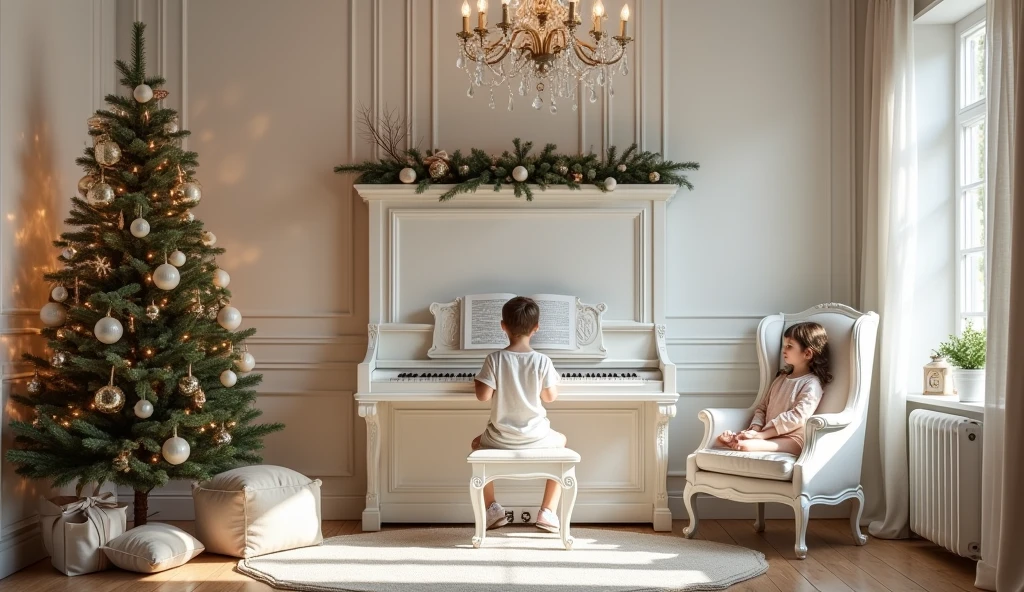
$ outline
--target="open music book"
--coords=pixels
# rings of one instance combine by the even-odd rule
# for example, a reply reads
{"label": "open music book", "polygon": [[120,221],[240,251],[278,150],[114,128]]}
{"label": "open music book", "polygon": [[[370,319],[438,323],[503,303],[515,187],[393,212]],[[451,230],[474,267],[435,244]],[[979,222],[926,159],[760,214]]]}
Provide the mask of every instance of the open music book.
{"label": "open music book", "polygon": [[[463,307],[462,330],[462,349],[500,349],[509,346],[509,340],[500,327],[502,306],[516,294],[495,293],[470,295],[465,296]],[[528,296],[536,301],[540,309],[539,331],[531,338],[531,346],[536,349],[548,349],[573,350],[577,349],[576,328],[576,297],[565,295],[538,294]]]}

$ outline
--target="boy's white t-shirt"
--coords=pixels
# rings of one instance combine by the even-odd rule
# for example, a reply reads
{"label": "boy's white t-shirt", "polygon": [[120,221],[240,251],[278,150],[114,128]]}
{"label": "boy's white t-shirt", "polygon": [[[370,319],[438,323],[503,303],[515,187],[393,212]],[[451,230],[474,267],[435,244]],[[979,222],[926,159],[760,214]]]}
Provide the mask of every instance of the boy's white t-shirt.
{"label": "boy's white t-shirt", "polygon": [[492,399],[490,419],[484,436],[493,445],[505,447],[520,447],[535,443],[547,437],[550,431],[550,424],[540,397],[542,390],[556,385],[560,378],[549,357],[536,351],[518,352],[499,350],[488,355],[475,379],[496,390]]}

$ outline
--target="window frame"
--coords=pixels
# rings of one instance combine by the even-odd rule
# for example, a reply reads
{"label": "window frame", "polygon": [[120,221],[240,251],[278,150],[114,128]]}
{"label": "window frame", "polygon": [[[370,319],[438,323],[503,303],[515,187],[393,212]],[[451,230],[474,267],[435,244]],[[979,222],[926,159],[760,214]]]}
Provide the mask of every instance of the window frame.
{"label": "window frame", "polygon": [[[954,327],[957,334],[962,332],[964,319],[978,319],[981,323],[975,323],[976,328],[987,327],[987,300],[989,276],[989,263],[985,244],[979,247],[964,248],[967,205],[964,200],[966,192],[982,187],[986,196],[989,182],[987,175],[979,182],[965,183],[966,164],[965,151],[966,129],[980,121],[984,123],[987,137],[987,112],[988,82],[987,77],[988,43],[985,48],[986,80],[985,96],[970,105],[962,106],[966,96],[965,82],[968,56],[966,38],[980,28],[987,27],[986,10],[983,6],[954,25],[954,37],[956,44],[955,107],[954,122],[955,144],[955,194],[954,198],[955,220],[954,252],[955,256],[955,310]],[[985,288],[982,310],[965,310],[968,277],[965,272],[969,255],[981,252],[985,265]],[[989,221],[986,198],[984,217],[986,240]],[[985,165],[987,170],[987,141]]]}

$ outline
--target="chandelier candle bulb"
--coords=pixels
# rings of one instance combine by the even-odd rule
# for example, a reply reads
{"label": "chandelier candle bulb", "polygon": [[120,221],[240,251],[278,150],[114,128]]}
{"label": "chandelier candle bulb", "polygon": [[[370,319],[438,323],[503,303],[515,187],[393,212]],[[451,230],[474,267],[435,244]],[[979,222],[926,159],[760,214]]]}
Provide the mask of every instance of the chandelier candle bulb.
{"label": "chandelier candle bulb", "polygon": [[486,22],[487,0],[478,0],[477,5],[479,13],[478,14],[478,29],[482,30],[486,30]]}
{"label": "chandelier candle bulb", "polygon": [[620,14],[620,28],[619,37],[626,37],[626,25],[630,15],[628,4],[623,6],[623,8]]}
{"label": "chandelier candle bulb", "polygon": [[509,0],[502,0],[502,20],[501,22],[503,25],[508,23],[509,19],[508,18],[508,10]]}
{"label": "chandelier candle bulb", "polygon": [[603,4],[600,0],[596,0],[593,9],[593,22],[594,20],[593,31],[596,32],[601,32],[601,21],[605,13]]}
{"label": "chandelier candle bulb", "polygon": [[469,8],[468,0],[464,0],[461,11],[462,15],[463,33],[468,34],[470,30],[469,26],[470,6]]}
{"label": "chandelier candle bulb", "polygon": [[571,26],[575,23],[576,17],[576,5],[578,0],[569,0],[569,10],[567,22]]}

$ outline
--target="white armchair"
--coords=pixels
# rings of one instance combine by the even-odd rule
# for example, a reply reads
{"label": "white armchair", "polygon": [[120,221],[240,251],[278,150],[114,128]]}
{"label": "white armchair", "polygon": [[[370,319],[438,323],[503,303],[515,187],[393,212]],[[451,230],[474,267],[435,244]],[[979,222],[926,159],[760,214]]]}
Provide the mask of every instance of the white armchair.
{"label": "white armchair", "polygon": [[[865,425],[879,316],[875,312],[862,313],[843,305],[829,303],[792,315],[773,315],[762,319],[757,330],[757,349],[760,372],[760,387],[755,401],[749,409],[726,408],[702,410],[698,416],[706,428],[700,447],[687,458],[686,486],[682,497],[691,521],[684,531],[686,537],[693,538],[699,525],[695,502],[698,495],[705,494],[729,500],[757,503],[756,530],[764,531],[764,502],[784,503],[794,508],[796,523],[795,555],[805,559],[807,552],[805,538],[809,509],[814,504],[838,504],[848,499],[855,499],[851,517],[851,529],[856,543],[862,545],[868,540],[859,530],[864,501],[860,482],[865,433]],[[714,441],[725,429],[738,432],[747,428],[757,405],[765,395],[780,365],[782,335],[786,327],[804,321],[820,323],[828,333],[833,381],[825,387],[823,397],[815,414],[806,422],[804,447],[798,458],[790,454],[742,452],[714,447]]]}

